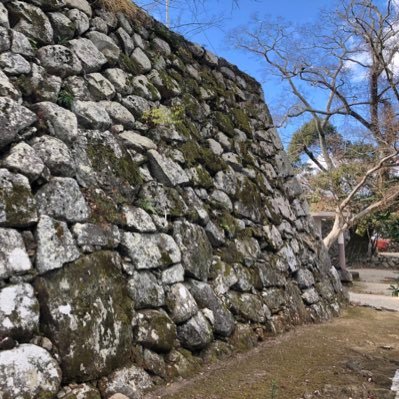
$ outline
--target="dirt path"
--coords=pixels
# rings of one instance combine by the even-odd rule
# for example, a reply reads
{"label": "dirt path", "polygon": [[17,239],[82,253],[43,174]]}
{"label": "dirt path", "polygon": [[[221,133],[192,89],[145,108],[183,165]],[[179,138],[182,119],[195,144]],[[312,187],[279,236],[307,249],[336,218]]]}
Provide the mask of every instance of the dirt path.
{"label": "dirt path", "polygon": [[178,382],[147,395],[145,399],[281,399],[317,398],[330,399],[380,399],[395,398],[395,394],[390,390],[395,372],[399,367],[399,314],[394,312],[383,312],[367,308],[353,307],[346,310],[343,316],[321,325],[311,325],[298,328],[279,337],[264,342],[253,350],[204,369],[202,373],[191,380]]}

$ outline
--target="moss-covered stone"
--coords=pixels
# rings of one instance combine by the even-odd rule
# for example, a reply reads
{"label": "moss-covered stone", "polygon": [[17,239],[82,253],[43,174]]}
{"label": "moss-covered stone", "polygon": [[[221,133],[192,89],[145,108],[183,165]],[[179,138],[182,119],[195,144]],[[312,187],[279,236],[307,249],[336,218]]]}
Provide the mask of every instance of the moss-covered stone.
{"label": "moss-covered stone", "polygon": [[194,123],[187,118],[184,118],[183,120],[178,123],[175,124],[175,127],[176,131],[184,137],[190,139],[199,139],[200,135],[199,129],[197,127]]}
{"label": "moss-covered stone", "polygon": [[233,118],[234,123],[237,128],[243,131],[248,134],[252,134],[252,131],[249,119],[245,112],[241,109],[239,108],[235,108],[231,110]]}
{"label": "moss-covered stone", "polygon": [[219,226],[223,228],[229,238],[234,238],[239,230],[239,228],[236,220],[231,214],[227,212],[223,212],[219,218]]}
{"label": "moss-covered stone", "polygon": [[230,137],[234,137],[235,132],[234,131],[234,125],[230,117],[225,113],[218,111],[213,114],[214,116],[215,122],[217,126],[219,129]]}
{"label": "moss-covered stone", "polygon": [[256,222],[262,222],[265,217],[265,212],[263,208],[265,204],[260,193],[258,188],[253,182],[248,179],[246,179],[240,187],[236,195],[237,202],[236,202],[234,207],[234,211],[237,216],[244,217],[248,218]]}
{"label": "moss-covered stone", "polygon": [[154,310],[143,310],[137,314],[135,325],[133,329],[134,333],[134,339],[143,346],[157,352],[169,352],[173,347],[176,337],[176,326],[165,312]]}
{"label": "moss-covered stone", "polygon": [[123,214],[119,209],[117,203],[111,198],[105,194],[102,190],[87,189],[82,191],[85,198],[91,210],[89,222],[101,224],[106,223],[114,224],[119,225],[125,225],[126,222],[124,218]]}
{"label": "moss-covered stone", "polygon": [[208,148],[203,147],[193,141],[188,141],[182,145],[180,149],[185,157],[186,162],[188,166],[195,166],[199,163],[203,165],[207,169],[209,173],[214,174],[227,168],[227,164],[220,157],[215,154]]}
{"label": "moss-covered stone", "polygon": [[156,34],[167,41],[171,46],[177,49],[182,46],[183,46],[187,43],[185,38],[169,29],[164,25],[160,23],[156,22],[154,25],[153,29],[155,34]]}
{"label": "moss-covered stone", "polygon": [[18,174],[14,174],[5,169],[0,169],[0,204],[1,209],[0,218],[0,226],[13,227],[25,227],[37,222],[37,217],[36,202],[32,194],[28,179],[24,176]]}
{"label": "moss-covered stone", "polygon": [[167,374],[169,379],[173,379],[179,377],[186,378],[194,374],[200,370],[201,364],[201,360],[193,356],[191,352],[180,347],[179,351],[175,350],[171,351],[166,358],[167,364]]}
{"label": "moss-covered stone", "polygon": [[206,189],[212,188],[214,184],[210,174],[200,165],[195,168],[196,174],[198,178],[198,185]]}
{"label": "moss-covered stone", "polygon": [[108,374],[128,360],[130,347],[132,341],[131,320],[133,304],[129,297],[126,282],[119,270],[121,260],[116,253],[105,251],[95,253],[84,257],[64,268],[36,279],[35,284],[41,307],[41,329],[57,347],[60,355],[64,382],[77,381],[87,381]]}
{"label": "moss-covered stone", "polygon": [[89,143],[86,150],[92,166],[97,171],[101,171],[105,168],[109,168],[116,177],[124,180],[131,185],[134,186],[138,185],[142,183],[142,178],[139,172],[137,164],[132,160],[128,153],[123,152],[122,156],[118,157],[112,148],[97,140],[89,141]]}
{"label": "moss-covered stone", "polygon": [[141,71],[140,67],[135,60],[134,60],[124,53],[121,53],[118,62],[119,67],[126,72],[130,73],[134,75],[140,75]]}
{"label": "moss-covered stone", "polygon": [[187,221],[181,222],[180,221],[175,223],[174,228],[173,235],[182,253],[182,264],[187,274],[197,279],[206,281],[207,280],[213,254],[211,245],[204,229],[197,225],[186,222]]}

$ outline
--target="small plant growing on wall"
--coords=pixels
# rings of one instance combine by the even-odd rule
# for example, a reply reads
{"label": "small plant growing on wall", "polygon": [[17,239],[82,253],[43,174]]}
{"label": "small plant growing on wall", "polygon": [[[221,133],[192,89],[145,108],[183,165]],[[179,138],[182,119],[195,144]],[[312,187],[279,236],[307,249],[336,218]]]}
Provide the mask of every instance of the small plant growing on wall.
{"label": "small plant growing on wall", "polygon": [[72,92],[68,89],[65,89],[60,90],[57,101],[58,105],[71,110],[72,106],[74,100],[74,96]]}
{"label": "small plant growing on wall", "polygon": [[151,110],[144,112],[143,117],[144,122],[152,126],[169,126],[176,125],[182,123],[183,119],[184,111],[184,107],[181,105],[175,105],[169,108],[162,106],[156,108],[152,108]]}
{"label": "small plant growing on wall", "polygon": [[399,297],[399,278],[397,278],[395,284],[391,284],[389,288],[389,289],[391,292],[392,296],[397,297]]}

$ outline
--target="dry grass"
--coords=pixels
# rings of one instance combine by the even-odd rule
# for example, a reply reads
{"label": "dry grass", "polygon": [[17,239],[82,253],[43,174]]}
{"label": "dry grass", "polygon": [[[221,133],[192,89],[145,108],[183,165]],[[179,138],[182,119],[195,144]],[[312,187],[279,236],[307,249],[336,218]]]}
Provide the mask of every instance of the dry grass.
{"label": "dry grass", "polygon": [[143,19],[143,11],[138,7],[130,0],[97,0],[93,3],[113,13],[117,13],[120,12],[127,16],[128,18],[133,19]]}

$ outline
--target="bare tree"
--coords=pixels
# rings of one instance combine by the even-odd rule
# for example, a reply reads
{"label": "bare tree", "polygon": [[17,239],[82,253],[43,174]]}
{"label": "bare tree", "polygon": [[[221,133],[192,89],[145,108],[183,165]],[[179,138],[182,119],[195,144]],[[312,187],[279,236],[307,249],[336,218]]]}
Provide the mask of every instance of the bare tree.
{"label": "bare tree", "polygon": [[[221,26],[227,15],[218,15],[212,12],[214,3],[208,0],[136,0],[137,5],[153,15],[158,17],[164,22],[166,26],[183,34],[190,35],[205,31],[212,27]],[[238,7],[238,0],[229,0],[231,8]]]}
{"label": "bare tree", "polygon": [[[398,10],[392,0],[388,0],[384,8],[376,6],[372,0],[341,0],[335,7],[323,12],[318,25],[303,27],[291,26],[285,23],[256,19],[250,28],[241,29],[232,36],[237,47],[262,58],[266,63],[270,72],[277,76],[296,101],[287,111],[288,119],[310,114],[315,124],[321,151],[323,167],[332,180],[337,168],[328,147],[327,132],[331,122],[344,118],[347,125],[346,137],[350,139],[352,128],[361,129],[365,140],[373,144],[376,152],[375,163],[369,165],[352,184],[346,184],[345,195],[333,191],[336,215],[333,228],[324,240],[325,245],[329,248],[336,240],[341,232],[350,227],[367,215],[391,204],[399,198],[399,186],[388,179],[388,169],[398,164],[398,126],[399,92],[397,87],[399,74],[399,19]],[[359,202],[352,206],[372,181],[380,184],[379,196],[359,210]],[[312,101],[313,93],[317,93],[318,101]]]}

